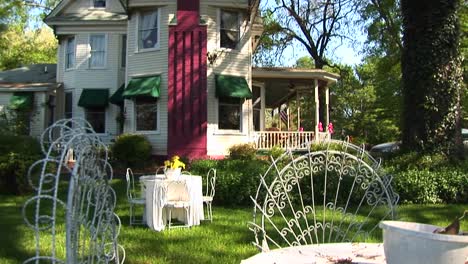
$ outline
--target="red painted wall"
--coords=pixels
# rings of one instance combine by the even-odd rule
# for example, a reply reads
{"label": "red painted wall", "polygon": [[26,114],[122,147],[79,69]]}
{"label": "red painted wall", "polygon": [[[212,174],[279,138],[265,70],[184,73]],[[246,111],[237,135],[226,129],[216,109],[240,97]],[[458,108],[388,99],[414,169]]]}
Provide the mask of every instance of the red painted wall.
{"label": "red painted wall", "polygon": [[199,0],[178,0],[177,25],[170,26],[169,31],[168,108],[168,123],[169,127],[168,136],[168,155],[187,156],[191,158],[206,156],[207,152],[207,68],[206,60],[207,46],[207,27],[199,25]]}

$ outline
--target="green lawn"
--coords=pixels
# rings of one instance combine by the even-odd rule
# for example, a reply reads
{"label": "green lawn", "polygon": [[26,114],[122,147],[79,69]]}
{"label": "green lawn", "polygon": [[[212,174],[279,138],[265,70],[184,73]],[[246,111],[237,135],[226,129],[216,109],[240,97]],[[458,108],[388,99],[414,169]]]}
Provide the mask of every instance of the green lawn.
{"label": "green lawn", "polygon": [[[174,229],[161,232],[154,232],[143,226],[129,227],[128,209],[125,198],[124,182],[116,179],[113,183],[118,196],[116,213],[121,217],[123,224],[119,239],[119,243],[125,247],[127,255],[126,263],[239,263],[241,260],[257,253],[257,251],[251,244],[254,235],[248,229],[247,224],[252,218],[252,208],[229,208],[214,206],[214,223],[204,222],[199,226],[188,229]],[[25,225],[21,215],[22,205],[28,197],[19,197],[0,195],[0,264],[13,263],[19,263],[33,255],[33,235],[30,229]],[[463,210],[468,209],[468,205],[405,205],[398,208],[399,220],[427,223],[444,226],[450,223],[456,216],[460,216]],[[468,220],[463,220],[462,225],[462,230],[468,230]]]}

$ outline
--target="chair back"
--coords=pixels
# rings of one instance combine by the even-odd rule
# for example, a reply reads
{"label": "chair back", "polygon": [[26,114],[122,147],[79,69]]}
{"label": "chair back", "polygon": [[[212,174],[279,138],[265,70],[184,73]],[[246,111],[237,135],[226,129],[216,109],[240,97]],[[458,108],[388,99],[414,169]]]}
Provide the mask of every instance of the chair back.
{"label": "chair back", "polygon": [[215,168],[211,168],[208,172],[207,174],[206,183],[206,191],[204,195],[213,198],[215,195],[215,190],[216,182],[217,172]]}
{"label": "chair back", "polygon": [[251,197],[254,203],[254,219],[249,225],[249,229],[254,232],[255,238],[254,244],[263,251],[268,251],[270,247],[286,247],[312,244],[340,242],[365,241],[376,228],[381,220],[394,218],[398,195],[394,193],[391,187],[391,177],[383,174],[379,167],[379,163],[373,159],[369,159],[365,150],[347,142],[328,141],[324,144],[305,144],[304,151],[297,153],[290,149],[274,161],[263,175],[260,175],[260,182],[255,197]]}
{"label": "chair back", "polygon": [[[29,182],[36,192],[35,196],[26,201],[23,208],[23,217],[28,226],[34,230],[35,255],[23,263],[40,263],[44,261],[50,263],[123,263],[125,256],[125,251],[117,242],[121,223],[114,211],[116,204],[116,195],[109,183],[113,176],[112,166],[108,162],[108,153],[107,146],[103,143],[87,121],[82,119],[64,119],[58,121],[44,131],[40,139],[44,159],[35,162],[30,168],[28,174]],[[68,193],[65,199],[59,197],[60,179],[64,174],[68,174]],[[73,169],[67,166],[68,159],[67,154],[72,148],[75,159]],[[62,252],[63,244],[62,236],[65,236],[65,252]],[[59,226],[65,225],[65,230]]]}
{"label": "chair back", "polygon": [[127,185],[126,183],[127,189],[126,188],[127,198],[129,201],[135,198],[136,197],[135,182],[134,175],[131,169],[132,168],[127,168],[126,173],[126,179]]}
{"label": "chair back", "polygon": [[188,186],[186,181],[184,180],[168,180],[167,183],[165,190],[165,197],[167,201],[181,201],[183,202],[190,201]]}

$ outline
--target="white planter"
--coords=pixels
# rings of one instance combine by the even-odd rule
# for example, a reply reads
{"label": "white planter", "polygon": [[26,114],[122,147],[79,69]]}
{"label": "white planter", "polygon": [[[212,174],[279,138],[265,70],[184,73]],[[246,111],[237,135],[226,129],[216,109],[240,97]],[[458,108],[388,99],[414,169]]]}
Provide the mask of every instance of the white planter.
{"label": "white planter", "polygon": [[379,225],[383,230],[384,250],[386,258],[387,264],[401,264],[405,263],[418,264],[464,264],[468,257],[468,236],[438,234],[434,234],[433,231],[440,227],[432,225],[408,222],[396,221],[382,221]]}
{"label": "white planter", "polygon": [[165,170],[165,174],[168,179],[171,179],[179,177],[181,174],[181,172],[182,168],[178,168],[174,169],[167,169]]}

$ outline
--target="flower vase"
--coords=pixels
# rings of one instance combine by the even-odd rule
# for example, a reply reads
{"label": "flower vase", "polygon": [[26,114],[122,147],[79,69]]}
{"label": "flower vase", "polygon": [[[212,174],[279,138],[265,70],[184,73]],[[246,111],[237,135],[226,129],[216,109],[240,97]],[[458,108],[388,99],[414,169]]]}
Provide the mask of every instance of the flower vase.
{"label": "flower vase", "polygon": [[169,168],[165,170],[166,177],[167,179],[171,179],[179,177],[181,174],[181,172],[182,168],[178,168],[172,169],[173,168]]}

